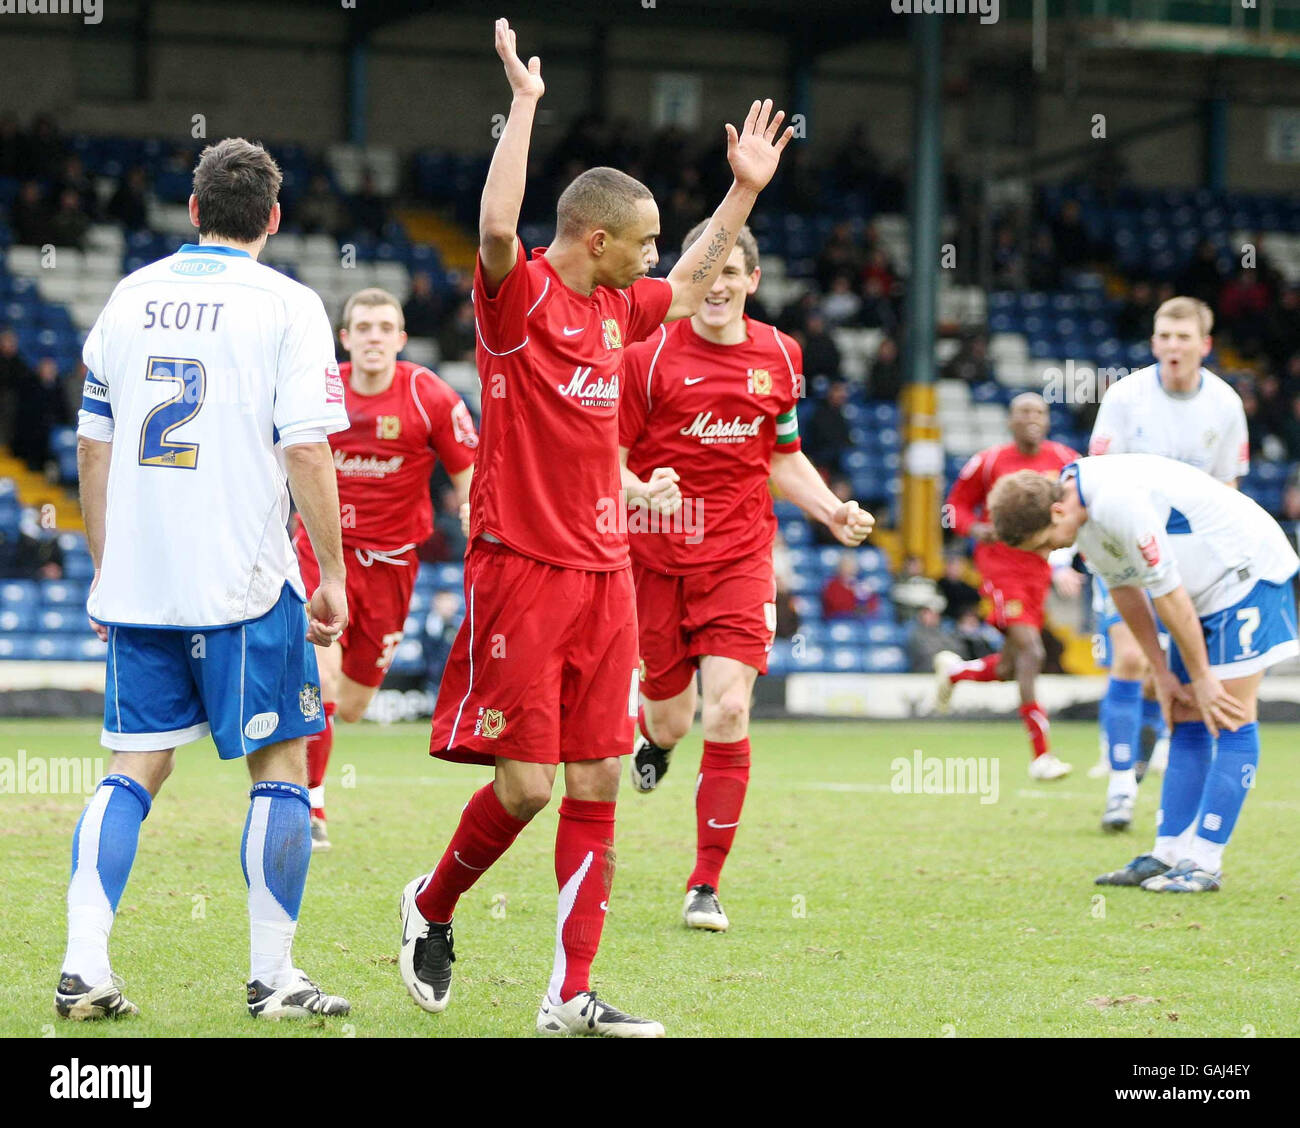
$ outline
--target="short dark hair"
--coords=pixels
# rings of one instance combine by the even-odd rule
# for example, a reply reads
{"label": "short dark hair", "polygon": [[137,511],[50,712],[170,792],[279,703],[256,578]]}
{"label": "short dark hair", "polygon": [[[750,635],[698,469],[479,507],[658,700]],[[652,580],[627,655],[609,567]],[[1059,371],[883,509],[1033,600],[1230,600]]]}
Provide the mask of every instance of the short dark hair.
{"label": "short dark hair", "polygon": [[282,181],[282,174],[277,164],[261,145],[241,138],[228,138],[203,149],[193,175],[193,189],[198,205],[200,235],[220,237],[243,243],[254,243],[265,234]]}
{"label": "short dark hair", "polygon": [[1060,481],[1033,470],[1025,469],[998,479],[988,497],[988,513],[999,539],[1013,548],[1052,523],[1051,506],[1064,498],[1064,486]]}
{"label": "short dark hair", "polygon": [[368,287],[352,294],[346,301],[342,315],[342,327],[350,330],[352,313],[358,305],[369,308],[385,305],[390,305],[396,308],[398,315],[398,329],[404,332],[404,312],[401,302],[389,292],[379,287]]}
{"label": "short dark hair", "polygon": [[563,191],[557,203],[557,236],[564,238],[580,238],[591,230],[603,229],[615,235],[620,233],[636,219],[636,200],[653,199],[653,194],[646,185],[619,170],[607,167],[596,167],[580,174]]}
{"label": "short dark hair", "polygon": [[[737,235],[735,243],[742,251],[746,275],[750,275],[759,266],[759,252],[755,238],[748,226],[742,226]],[[707,228],[711,221],[711,217],[696,224],[683,239],[682,250],[684,252],[697,241]]]}

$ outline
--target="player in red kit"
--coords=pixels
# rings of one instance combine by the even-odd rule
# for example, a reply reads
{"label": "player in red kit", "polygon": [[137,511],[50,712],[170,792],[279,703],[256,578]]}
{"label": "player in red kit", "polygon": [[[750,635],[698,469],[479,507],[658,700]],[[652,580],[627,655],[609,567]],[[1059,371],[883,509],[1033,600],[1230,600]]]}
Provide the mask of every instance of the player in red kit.
{"label": "player in red kit", "polygon": [[565,787],[555,841],[555,874],[559,891],[554,970],[535,1022],[541,1033],[662,1037],[661,1024],[621,1013],[591,992],[588,974],[601,937],[614,869],[614,814],[622,757],[630,751],[637,700],[637,649],[635,607],[618,460],[618,406],[623,385],[624,347],[649,336],[662,322],[691,315],[703,301],[793,132],[779,130],[783,114],[755,101],[740,133],[727,125],[727,155],[735,180],[702,236],[664,280],[645,277],[657,261],[658,212],[648,188],[620,171],[596,167],[575,178],[558,199],[556,239],[528,259],[516,232],[525,184],[531,126],[544,86],[537,57],[521,63],[509,24],[499,20],[495,39],[513,94],[509,117],[492,158],[482,197],[474,291],[478,370],[483,390],[482,437],[471,494],[471,528],[465,580],[467,613],[443,673],[429,751],[442,759],[494,765],[494,780],[473,795],[433,873],[412,880],[403,891],[399,970],[410,995],[425,1011],[440,1012],[449,1003],[453,913],[459,897],[500,857],[551,796],[557,765],[564,764]]}
{"label": "player in red kit", "polygon": [[[957,681],[1018,681],[1021,700],[1020,715],[1029,733],[1033,754],[1028,773],[1036,780],[1064,778],[1072,769],[1050,750],[1048,718],[1037,701],[1035,684],[1045,656],[1040,633],[1044,623],[1044,605],[1054,571],[1046,558],[999,543],[987,515],[987,498],[997,479],[1027,468],[1056,477],[1060,469],[1080,456],[1062,444],[1046,439],[1050,418],[1046,401],[1034,392],[1018,395],[1010,405],[1010,428],[1014,442],[977,453],[966,463],[948,495],[946,524],[961,535],[975,538],[974,563],[983,578],[981,592],[991,603],[988,620],[1006,636],[1003,651],[968,663],[948,650],[935,657],[939,709],[947,710]],[[1056,585],[1063,595],[1078,594],[1083,578],[1063,564],[1055,570]]]}
{"label": "player in red kit", "polygon": [[[766,670],[775,627],[775,586],[772,553],[777,524],[768,483],[830,529],[841,543],[856,548],[870,534],[874,519],[853,501],[839,501],[800,449],[796,409],[802,388],[802,357],[797,341],[745,315],[745,298],[756,291],[760,277],[757,243],[746,227],[702,307],[691,317],[660,328],[650,339],[628,350],[619,422],[624,487],[633,507],[628,519],[637,603],[643,702],[632,768],[633,787],[652,791],[666,772],[672,747],[690,731],[696,708],[695,670],[699,667],[703,701],[704,752],[696,788],[697,848],[683,911],[686,926],[718,932],[730,927],[717,895],[720,875],[738,828],[750,770],[749,709],[755,678]],[[701,223],[684,240],[688,248],[704,230]]]}
{"label": "player in red kit", "polygon": [[[430,536],[433,526],[429,481],[436,458],[442,461],[462,502],[467,501],[478,438],[470,415],[459,395],[428,369],[396,358],[407,341],[400,302],[381,288],[369,288],[352,295],[345,306],[340,339],[352,360],[340,366],[350,428],[330,436],[337,474],[343,542],[347,560],[347,593],[353,616],[341,638],[318,655],[326,729],[307,741],[313,851],[330,848],[324,806],[324,781],[334,735],[334,716],[351,723],[361,718],[381,684],[403,632],[418,567],[415,547]],[[319,581],[319,566],[301,524],[293,540],[305,586],[310,593]]]}

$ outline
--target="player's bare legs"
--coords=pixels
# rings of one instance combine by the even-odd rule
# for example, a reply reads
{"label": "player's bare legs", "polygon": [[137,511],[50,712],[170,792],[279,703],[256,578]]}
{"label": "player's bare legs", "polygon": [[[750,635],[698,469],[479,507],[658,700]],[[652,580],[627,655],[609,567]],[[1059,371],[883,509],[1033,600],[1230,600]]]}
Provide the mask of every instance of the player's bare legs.
{"label": "player's bare legs", "polygon": [[638,717],[639,733],[635,742],[630,765],[633,788],[640,793],[647,793],[655,789],[667,771],[673,749],[689,732],[694,720],[697,701],[696,679],[693,673],[687,686],[673,697],[653,701],[643,695]]}
{"label": "player's bare legs", "polygon": [[324,731],[307,738],[306,752],[310,810],[310,822],[313,851],[330,849],[324,805],[324,784],[334,736],[334,721],[343,676],[342,671],[343,651],[339,642],[335,641],[328,646],[317,646],[316,652],[325,725]]}

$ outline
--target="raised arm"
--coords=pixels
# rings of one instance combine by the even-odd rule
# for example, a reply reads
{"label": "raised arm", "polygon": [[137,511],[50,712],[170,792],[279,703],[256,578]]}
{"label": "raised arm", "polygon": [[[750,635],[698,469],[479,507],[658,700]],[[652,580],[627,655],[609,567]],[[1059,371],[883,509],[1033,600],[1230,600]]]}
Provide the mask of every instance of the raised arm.
{"label": "raised arm", "polygon": [[699,308],[730,255],[739,231],[746,221],[759,193],[775,172],[782,152],[793,136],[793,128],[778,132],[785,113],[779,110],[771,117],[772,101],[753,102],[740,134],[730,122],[725,125],[728,143],[727,157],[734,176],[733,184],[702,234],[682,255],[667,278],[672,286],[673,298],[665,321],[691,316]]}
{"label": "raised arm", "polygon": [[545,89],[540,73],[540,59],[534,56],[524,65],[516,53],[516,34],[504,18],[495,23],[495,48],[504,64],[513,95],[508,119],[493,155],[482,194],[479,227],[479,251],[485,282],[491,294],[513,267],[517,258],[517,227],[525,188],[530,137],[537,104]]}

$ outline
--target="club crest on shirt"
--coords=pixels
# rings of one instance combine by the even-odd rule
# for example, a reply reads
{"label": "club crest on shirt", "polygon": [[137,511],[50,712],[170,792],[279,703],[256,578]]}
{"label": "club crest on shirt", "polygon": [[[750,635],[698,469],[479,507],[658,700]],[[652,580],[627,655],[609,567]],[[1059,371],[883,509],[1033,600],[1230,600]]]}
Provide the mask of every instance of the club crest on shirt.
{"label": "club crest on shirt", "polygon": [[605,349],[619,349],[623,347],[619,325],[614,318],[603,319],[602,327]]}
{"label": "club crest on shirt", "polygon": [[1007,618],[1014,618],[1020,616],[1024,609],[1022,600],[1010,600],[1005,604],[1004,611]]}
{"label": "club crest on shirt", "polygon": [[301,688],[299,695],[299,704],[300,710],[305,720],[313,720],[320,716],[322,710],[320,689],[319,685],[308,683]]}
{"label": "club crest on shirt", "polygon": [[747,369],[747,377],[748,391],[754,394],[761,395],[771,394],[772,386],[772,379],[768,369]]}
{"label": "club crest on shirt", "polygon": [[506,720],[502,711],[494,708],[480,708],[475,727],[475,735],[480,735],[488,739],[496,739],[504,729],[506,725]]}
{"label": "club crest on shirt", "polygon": [[401,436],[401,420],[399,416],[393,415],[381,415],[376,417],[376,438],[382,440],[395,440]]}

